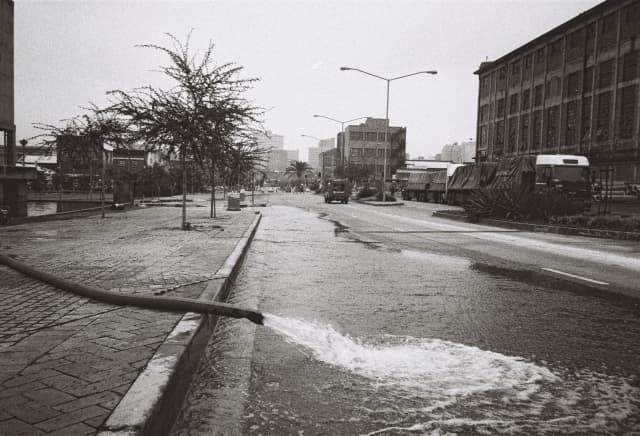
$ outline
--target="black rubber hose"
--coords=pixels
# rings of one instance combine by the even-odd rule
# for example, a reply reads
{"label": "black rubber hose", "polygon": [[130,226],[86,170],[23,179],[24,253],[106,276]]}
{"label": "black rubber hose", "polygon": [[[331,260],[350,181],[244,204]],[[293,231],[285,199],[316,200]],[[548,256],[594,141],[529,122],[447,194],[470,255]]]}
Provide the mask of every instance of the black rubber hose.
{"label": "black rubber hose", "polygon": [[0,253],[0,263],[19,271],[26,275],[51,285],[57,288],[99,301],[116,305],[131,306],[172,311],[213,314],[237,318],[246,318],[257,324],[262,325],[264,319],[262,314],[255,310],[240,308],[230,304],[218,302],[208,302],[177,297],[157,297],[120,294],[89,286],[78,284],[35,269],[21,262],[15,260]]}

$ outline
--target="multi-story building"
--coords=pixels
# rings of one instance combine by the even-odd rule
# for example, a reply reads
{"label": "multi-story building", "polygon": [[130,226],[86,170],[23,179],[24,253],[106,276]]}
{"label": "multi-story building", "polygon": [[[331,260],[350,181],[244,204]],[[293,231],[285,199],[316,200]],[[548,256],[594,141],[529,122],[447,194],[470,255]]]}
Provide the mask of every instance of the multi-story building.
{"label": "multi-story building", "polygon": [[327,180],[333,178],[337,173],[337,168],[339,164],[340,160],[339,152],[337,148],[333,148],[324,152],[320,153],[319,158],[319,171],[321,175],[322,180]]}
{"label": "multi-story building", "polygon": [[0,0],[0,40],[0,165],[15,165],[16,159],[16,146],[14,112],[14,2],[11,0]]}
{"label": "multi-story building", "polygon": [[476,72],[479,78],[476,160],[494,160],[502,156],[531,155],[543,153],[580,154],[588,156],[595,170],[613,169],[615,181],[640,181],[640,108],[639,104],[640,72],[640,0],[607,0],[492,62],[483,62]]}
{"label": "multi-story building", "polygon": [[18,216],[25,216],[27,212],[27,182],[36,179],[36,169],[23,166],[16,166],[17,157],[16,150],[16,132],[14,114],[14,2],[10,0],[0,0],[0,206],[8,208],[11,215]]}
{"label": "multi-story building", "polygon": [[263,149],[275,149],[282,150],[284,143],[283,136],[275,134],[270,131],[266,131],[256,136],[256,140],[259,147]]}
{"label": "multi-story building", "polygon": [[284,172],[288,165],[288,158],[286,150],[278,149],[271,149],[268,155],[268,160],[266,164],[266,169],[269,171],[273,171]]}
{"label": "multi-story building", "polygon": [[310,147],[308,153],[308,161],[309,165],[313,168],[315,173],[321,172],[320,157],[321,154],[334,148],[335,148],[335,142],[334,138],[329,138],[327,139],[320,139],[318,143],[318,147]]}
{"label": "multi-story building", "polygon": [[319,147],[309,147],[308,150],[308,157],[307,161],[309,165],[310,166],[315,170],[317,170],[318,166],[319,158]]}
{"label": "multi-story building", "polygon": [[386,119],[367,118],[365,122],[358,125],[350,125],[345,128],[344,134],[338,133],[338,152],[339,162],[345,165],[364,165],[373,167],[377,179],[382,180],[385,158],[385,148],[387,152],[387,177],[389,181],[394,172],[404,165],[406,150],[406,127],[388,126],[388,140],[385,140],[385,133]]}

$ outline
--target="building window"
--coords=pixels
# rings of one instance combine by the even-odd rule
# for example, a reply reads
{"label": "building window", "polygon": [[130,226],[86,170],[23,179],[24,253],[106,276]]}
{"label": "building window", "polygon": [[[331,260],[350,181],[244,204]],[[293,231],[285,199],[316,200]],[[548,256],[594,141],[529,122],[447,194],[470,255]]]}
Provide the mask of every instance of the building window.
{"label": "building window", "polygon": [[591,129],[591,109],[592,97],[585,97],[583,100],[581,114],[581,142],[589,140]]}
{"label": "building window", "polygon": [[522,151],[526,150],[528,146],[529,128],[529,115],[521,115],[520,136],[520,150]]}
{"label": "building window", "polygon": [[629,139],[633,137],[634,129],[634,125],[636,117],[637,97],[637,85],[631,85],[620,89],[619,93],[620,105],[620,115],[618,121],[618,127],[619,137],[622,139]]}
{"label": "building window", "polygon": [[587,67],[584,71],[583,92],[591,92],[593,89],[593,84],[594,68],[592,67]]}
{"label": "building window", "polygon": [[480,143],[482,146],[486,146],[487,144],[488,137],[487,136],[487,126],[481,126],[480,129]]}
{"label": "building window", "polygon": [[499,99],[497,103],[497,118],[504,118],[505,114],[505,99],[503,98],[501,99]]}
{"label": "building window", "polygon": [[595,22],[592,22],[587,25],[585,30],[586,34],[586,47],[587,53],[589,53],[593,51],[595,42],[595,32],[596,27],[595,26]]}
{"label": "building window", "polygon": [[562,60],[562,40],[560,39],[551,43],[549,46],[548,57],[549,55],[548,64],[550,69],[554,68],[560,65]]}
{"label": "building window", "polygon": [[535,61],[536,65],[539,65],[544,63],[545,48],[543,47],[539,49],[538,49],[535,54]]}
{"label": "building window", "polygon": [[525,71],[530,71],[532,62],[532,55],[528,55],[523,58],[523,63],[524,67],[523,67]]}
{"label": "building window", "polygon": [[510,72],[512,77],[519,75],[520,69],[520,61],[514,61],[510,66]]}
{"label": "building window", "polygon": [[566,109],[566,115],[565,144],[568,145],[572,145],[576,144],[578,139],[577,134],[577,101],[573,100],[575,101],[568,102],[565,107]]}
{"label": "building window", "polygon": [[640,3],[635,2],[628,6],[623,10],[624,23],[628,25],[639,24],[640,22]]}
{"label": "building window", "polygon": [[480,123],[482,124],[488,121],[488,113],[489,107],[486,103],[485,105],[482,105],[480,109]]}
{"label": "building window", "polygon": [[606,87],[611,86],[613,81],[613,69],[614,65],[613,60],[609,60],[599,64],[598,89]]}
{"label": "building window", "polygon": [[508,136],[507,152],[512,153],[517,150],[516,149],[517,134],[518,122],[518,117],[509,117]]}
{"label": "building window", "polygon": [[542,117],[542,112],[543,111],[539,110],[534,112],[533,117],[533,126],[532,124],[533,131],[533,135],[532,148],[535,150],[539,150],[541,146],[541,139]]}
{"label": "building window", "polygon": [[364,132],[359,131],[355,131],[351,130],[349,134],[349,139],[355,141],[360,141],[364,140]]}
{"label": "building window", "polygon": [[518,94],[514,94],[509,97],[510,98],[509,109],[509,114],[511,115],[517,113],[519,108],[518,107],[519,96]]}
{"label": "building window", "polygon": [[615,31],[616,17],[616,13],[614,12],[603,18],[601,22],[600,33],[602,35],[609,35],[616,32]]}
{"label": "building window", "polygon": [[569,74],[566,79],[566,97],[573,97],[579,94],[581,89],[580,78],[580,72],[576,70],[576,72]]}
{"label": "building window", "polygon": [[534,107],[537,107],[542,105],[543,99],[543,85],[537,85],[534,89]]}
{"label": "building window", "polygon": [[546,120],[546,148],[553,148],[557,147],[558,143],[558,128],[559,110],[559,106],[554,106],[547,109],[546,112],[547,119]]}
{"label": "building window", "polygon": [[528,110],[530,106],[530,93],[531,95],[530,89],[527,89],[523,91],[522,108],[522,110]]}
{"label": "building window", "polygon": [[557,77],[552,77],[548,82],[547,80],[547,85],[545,89],[546,97],[555,97],[560,95],[560,91],[561,83],[560,78],[556,76]]}
{"label": "building window", "polygon": [[495,146],[502,150],[502,149],[504,145],[504,121],[502,120],[498,121],[495,125]]}
{"label": "building window", "polygon": [[377,140],[377,132],[366,132],[366,141],[376,142]]}
{"label": "building window", "polygon": [[624,82],[635,79],[638,75],[638,57],[639,51],[635,50],[625,54],[622,58],[621,65],[620,80]]}
{"label": "building window", "polygon": [[608,91],[598,95],[597,101],[596,124],[596,140],[600,141],[610,139],[610,127],[612,103],[612,92]]}
{"label": "building window", "polygon": [[362,156],[362,148],[352,148],[350,151],[350,155],[353,157],[358,157]]}
{"label": "building window", "polygon": [[498,70],[498,80],[504,80],[506,77],[506,72],[504,67],[503,67]]}
{"label": "building window", "polygon": [[568,36],[567,41],[567,45],[569,50],[574,50],[580,48],[583,44],[584,33],[584,29],[580,29],[576,31],[575,31]]}

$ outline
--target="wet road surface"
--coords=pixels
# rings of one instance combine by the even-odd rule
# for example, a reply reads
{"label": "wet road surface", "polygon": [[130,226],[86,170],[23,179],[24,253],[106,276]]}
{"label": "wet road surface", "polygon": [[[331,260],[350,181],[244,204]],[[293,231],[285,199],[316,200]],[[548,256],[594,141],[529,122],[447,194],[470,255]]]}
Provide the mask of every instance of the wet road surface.
{"label": "wet road surface", "polygon": [[[274,195],[274,206],[261,209],[264,216],[230,301],[267,312],[267,327],[257,327],[244,320],[223,320],[208,348],[173,434],[463,434],[624,434],[640,430],[640,313],[629,300],[604,297],[582,289],[581,285],[533,275],[495,263],[495,256],[482,256],[470,248],[468,234],[382,233],[407,218],[419,220],[416,209],[385,211],[387,227],[371,224],[372,206],[333,205],[341,210],[326,208],[313,195]],[[632,259],[624,245],[619,255]],[[539,241],[556,243],[545,235]],[[387,215],[401,214],[399,221]]]}

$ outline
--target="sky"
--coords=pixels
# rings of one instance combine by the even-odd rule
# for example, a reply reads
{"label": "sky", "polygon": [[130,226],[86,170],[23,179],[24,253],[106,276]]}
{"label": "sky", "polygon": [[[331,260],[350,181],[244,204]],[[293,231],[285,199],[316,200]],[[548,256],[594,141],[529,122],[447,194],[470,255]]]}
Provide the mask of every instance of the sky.
{"label": "sky", "polygon": [[241,77],[260,79],[246,96],[256,105],[267,109],[263,128],[284,136],[284,148],[300,150],[300,160],[307,160],[307,148],[318,145],[316,140],[301,135],[323,138],[335,137],[341,124],[312,115],[317,114],[344,121],[366,116],[385,118],[387,82],[355,71],[339,71],[342,65],[390,78],[425,70],[437,70],[437,75],[418,75],[390,82],[389,124],[407,127],[407,151],[412,157],[436,155],[445,144],[475,140],[478,80],[474,73],[482,61],[495,59],[601,2],[592,0],[153,0],[15,0],[15,105],[17,140],[41,133],[33,127],[34,122],[64,126],[64,120],[83,114],[90,102],[103,107],[107,101],[106,92],[113,89],[130,90],[148,84],[167,88],[170,84],[157,69],[169,61],[162,53],[136,46],[142,44],[171,45],[167,32],[185,42],[190,31],[192,52],[202,52],[211,41],[215,44],[214,57],[219,64],[231,62],[243,67]]}

